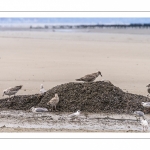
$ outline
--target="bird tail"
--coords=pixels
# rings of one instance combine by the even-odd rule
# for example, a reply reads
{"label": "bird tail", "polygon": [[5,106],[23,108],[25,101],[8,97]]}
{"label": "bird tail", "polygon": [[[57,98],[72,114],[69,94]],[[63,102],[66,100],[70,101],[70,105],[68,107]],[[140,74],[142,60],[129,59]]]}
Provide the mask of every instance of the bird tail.
{"label": "bird tail", "polygon": [[82,81],[81,77],[80,79],[76,79],[76,81]]}
{"label": "bird tail", "polygon": [[17,87],[21,88],[20,89],[24,86],[22,85],[21,85]]}

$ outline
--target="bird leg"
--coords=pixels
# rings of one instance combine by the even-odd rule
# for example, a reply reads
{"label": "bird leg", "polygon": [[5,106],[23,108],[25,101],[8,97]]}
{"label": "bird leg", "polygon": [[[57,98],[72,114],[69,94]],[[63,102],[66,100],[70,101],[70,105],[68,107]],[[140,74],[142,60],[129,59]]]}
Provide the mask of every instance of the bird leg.
{"label": "bird leg", "polygon": [[51,110],[53,111],[53,105]]}
{"label": "bird leg", "polygon": [[139,120],[140,122],[140,118],[139,116]]}
{"label": "bird leg", "polygon": [[59,111],[56,109],[56,104],[55,107],[55,111]]}
{"label": "bird leg", "polygon": [[[40,123],[37,123],[36,118],[36,113],[33,113],[34,122],[37,124],[38,124]],[[37,116],[37,118],[38,118],[38,117]]]}
{"label": "bird leg", "polygon": [[77,118],[81,125],[81,120],[78,116]]}
{"label": "bird leg", "polygon": [[35,114],[33,112],[33,116],[35,122]]}

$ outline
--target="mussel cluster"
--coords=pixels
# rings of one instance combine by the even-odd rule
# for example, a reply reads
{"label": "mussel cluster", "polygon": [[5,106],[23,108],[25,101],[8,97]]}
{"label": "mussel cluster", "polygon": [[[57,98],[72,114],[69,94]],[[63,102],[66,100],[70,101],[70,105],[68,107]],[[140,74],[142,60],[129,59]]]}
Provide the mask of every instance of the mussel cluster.
{"label": "mussel cluster", "polygon": [[124,91],[119,88],[115,86],[110,82],[98,81],[94,82],[88,83],[80,83],[72,82],[59,85],[56,86],[49,90],[44,94],[26,95],[20,95],[10,99],[10,101],[8,98],[0,100],[0,109],[4,109],[27,110],[34,106],[44,107],[49,109],[49,107],[47,103],[50,99],[54,97],[55,93],[57,93],[59,97],[59,102],[57,106],[58,111],[63,112],[75,112],[76,110],[80,110],[84,112],[103,113],[130,113],[139,110],[143,111],[147,113],[149,112],[149,109],[145,110],[143,106],[142,107],[141,102],[146,102],[150,101],[150,99],[144,96],[124,92]]}

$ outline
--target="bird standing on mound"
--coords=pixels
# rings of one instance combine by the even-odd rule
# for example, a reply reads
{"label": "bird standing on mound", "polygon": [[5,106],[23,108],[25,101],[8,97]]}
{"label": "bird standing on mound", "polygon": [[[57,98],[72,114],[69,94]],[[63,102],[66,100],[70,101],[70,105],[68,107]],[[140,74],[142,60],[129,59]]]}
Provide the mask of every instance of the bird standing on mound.
{"label": "bird standing on mound", "polygon": [[41,84],[40,89],[40,94],[44,94],[46,91],[43,86],[43,84]]}
{"label": "bird standing on mound", "polygon": [[52,110],[53,112],[53,107],[55,107],[55,111],[57,111],[56,108],[57,103],[58,105],[59,99],[58,94],[55,94],[55,97],[52,98],[47,104],[47,105],[51,105],[52,106]]}
{"label": "bird standing on mound", "polygon": [[101,72],[99,70],[98,72],[86,75],[85,76],[75,80],[77,81],[81,81],[88,82],[93,82],[100,74],[102,76]]}
{"label": "bird standing on mound", "polygon": [[13,87],[15,88],[11,88],[11,87],[3,91],[3,96],[6,95],[8,95],[10,99],[11,94],[12,96],[13,94],[15,98],[15,94],[22,88],[22,85],[18,86]]}
{"label": "bird standing on mound", "polygon": [[148,87],[147,91],[148,93],[147,97],[149,97],[150,93],[150,84],[149,84],[145,87]]}

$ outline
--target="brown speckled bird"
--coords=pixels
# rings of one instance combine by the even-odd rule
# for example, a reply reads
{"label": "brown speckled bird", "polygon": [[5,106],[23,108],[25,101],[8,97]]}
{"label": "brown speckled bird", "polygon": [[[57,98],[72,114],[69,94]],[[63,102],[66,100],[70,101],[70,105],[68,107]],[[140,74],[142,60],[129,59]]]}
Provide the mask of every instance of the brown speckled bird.
{"label": "brown speckled bird", "polygon": [[11,88],[11,87],[3,91],[3,96],[6,95],[8,95],[10,99],[11,94],[12,96],[13,94],[15,98],[15,94],[22,88],[22,85],[18,86],[13,87],[15,88]]}
{"label": "brown speckled bird", "polygon": [[85,76],[75,80],[77,81],[81,81],[88,82],[93,82],[100,74],[102,76],[101,72],[99,70],[98,72],[86,75]]}
{"label": "brown speckled bird", "polygon": [[59,99],[58,94],[55,94],[55,97],[52,98],[47,104],[47,105],[51,105],[52,106],[52,110],[53,112],[53,107],[55,107],[55,111],[57,111],[56,108],[57,103],[58,105]]}

